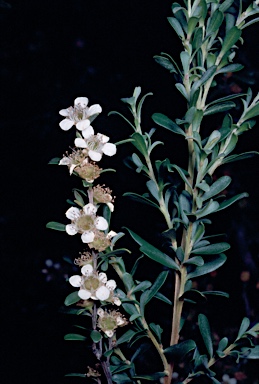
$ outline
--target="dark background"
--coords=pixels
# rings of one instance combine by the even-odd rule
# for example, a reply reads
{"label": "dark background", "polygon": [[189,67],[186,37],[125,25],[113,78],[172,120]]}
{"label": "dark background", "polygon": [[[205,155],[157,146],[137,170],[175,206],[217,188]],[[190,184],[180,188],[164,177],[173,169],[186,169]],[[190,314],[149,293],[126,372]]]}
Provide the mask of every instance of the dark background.
{"label": "dark background", "polygon": [[[83,346],[63,341],[63,334],[70,332],[74,320],[62,313],[61,307],[65,296],[71,291],[65,279],[77,270],[63,260],[64,256],[73,259],[82,248],[79,240],[45,228],[46,223],[53,220],[65,223],[66,199],[72,198],[71,189],[81,185],[73,177],[69,178],[66,168],[46,165],[51,158],[62,155],[71,146],[75,131],[63,132],[59,127],[60,118],[58,111],[71,105],[77,96],[87,96],[91,104],[100,103],[104,110],[95,123],[100,132],[108,134],[113,142],[126,138],[131,132],[124,122],[115,116],[107,117],[108,111],[115,110],[127,113],[125,105],[118,100],[131,96],[135,86],[141,86],[144,93],[153,92],[144,106],[144,127],[148,130],[152,127],[151,114],[155,112],[165,113],[173,119],[181,117],[185,106],[174,86],[174,78],[151,58],[156,54],[166,52],[177,58],[181,48],[180,43],[165,18],[171,15],[171,0],[91,1],[87,0],[47,1],[20,1],[0,2],[1,32],[1,73],[2,77],[1,118],[1,135],[2,139],[1,160],[2,181],[1,194],[2,209],[0,219],[1,228],[2,337],[4,347],[1,358],[3,383],[77,383],[63,378],[64,373],[85,370],[88,363],[77,356],[84,355]],[[234,180],[230,195],[247,191],[251,196],[215,220],[214,233],[225,231],[232,246],[228,263],[219,276],[211,276],[211,280],[202,282],[205,288],[210,284],[215,288],[225,289],[233,295],[228,304],[220,301],[213,302],[212,312],[222,328],[229,325],[232,317],[237,324],[245,314],[254,321],[258,316],[258,159],[252,159],[243,164],[237,163],[221,170],[219,175],[230,174]],[[125,177],[126,167],[122,165],[123,158],[132,152],[130,146],[120,146],[116,157],[106,164],[121,172],[103,178],[117,196],[114,217],[114,230],[119,231],[122,225],[132,225],[144,237],[146,231],[164,230],[157,224],[156,214],[121,197],[123,192],[131,190],[144,192],[142,179],[132,172]],[[252,26],[245,31],[245,46],[240,48],[239,61],[247,67],[240,74],[221,79],[219,89],[222,95],[235,91],[245,91],[249,85],[258,92],[258,26]],[[170,151],[170,159],[184,167],[186,163],[185,142],[162,131],[165,149]],[[258,126],[243,135],[237,151],[258,150]],[[240,280],[241,271],[250,271],[250,280],[244,283]],[[207,130],[217,129],[218,120],[208,120]],[[157,273],[149,263],[151,277]],[[157,158],[163,158],[163,151],[157,150]],[[216,314],[220,305],[221,317]],[[133,261],[128,258],[129,266]]]}

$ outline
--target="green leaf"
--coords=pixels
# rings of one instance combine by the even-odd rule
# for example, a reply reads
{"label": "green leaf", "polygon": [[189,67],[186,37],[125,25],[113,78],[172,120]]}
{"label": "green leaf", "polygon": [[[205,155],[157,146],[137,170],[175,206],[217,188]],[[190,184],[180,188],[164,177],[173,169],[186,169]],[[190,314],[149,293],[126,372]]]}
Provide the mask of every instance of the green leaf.
{"label": "green leaf", "polygon": [[46,224],[46,228],[55,229],[53,230],[62,231],[66,231],[66,225],[64,225],[64,224],[52,221],[53,222],[49,222]]}
{"label": "green leaf", "polygon": [[221,339],[218,345],[218,351],[223,351],[225,348],[226,350],[226,348],[228,344],[228,339],[229,338],[225,337]]}
{"label": "green leaf", "polygon": [[218,9],[212,14],[213,15],[209,18],[208,23],[207,29],[206,31],[206,35],[208,35],[212,33],[217,31],[221,25],[224,19],[224,15],[223,12]]}
{"label": "green leaf", "polygon": [[187,178],[184,171],[183,170],[183,169],[178,166],[174,164],[170,164],[170,168],[172,169],[172,168],[176,169],[179,174],[186,185],[187,184],[192,190],[192,187]]}
{"label": "green leaf", "polygon": [[122,278],[124,284],[126,289],[128,290],[126,291],[130,291],[134,285],[134,282],[132,277],[129,273],[125,272],[127,273],[123,273]]}
{"label": "green leaf", "polygon": [[220,296],[224,297],[229,298],[229,294],[221,291],[203,291],[202,294],[207,295],[211,295]]}
{"label": "green leaf", "polygon": [[224,103],[218,104],[207,108],[204,112],[204,116],[209,115],[211,115],[217,113],[224,112],[232,108],[236,107],[236,104],[233,102],[226,102]]}
{"label": "green leaf", "polygon": [[146,375],[139,375],[133,376],[133,379],[143,379],[149,381],[159,380],[161,378],[166,376],[167,375],[163,372],[157,372],[157,373]]}
{"label": "green leaf", "polygon": [[143,281],[140,283],[131,290],[131,293],[134,293],[140,291],[144,291],[149,288],[152,284],[150,281]]}
{"label": "green leaf", "polygon": [[168,271],[164,271],[160,273],[156,280],[153,284],[149,290],[145,291],[146,294],[145,299],[145,305],[152,299],[163,285],[165,282],[168,275]]}
{"label": "green leaf", "polygon": [[101,333],[96,330],[93,330],[90,335],[90,336],[94,343],[95,343],[99,342],[102,338],[102,337]]}
{"label": "green leaf", "polygon": [[169,17],[167,18],[170,24],[173,28],[177,34],[181,39],[184,39],[185,36],[184,35],[183,29],[182,29],[181,25],[177,19],[173,17]]}
{"label": "green leaf", "polygon": [[239,39],[241,37],[242,31],[238,28],[235,26],[228,31],[224,39],[224,40],[221,51],[219,56],[222,57],[232,48]]}
{"label": "green leaf", "polygon": [[220,192],[224,191],[231,182],[231,178],[228,176],[222,176],[211,185],[209,191],[204,193],[202,197],[200,198],[204,201],[211,198],[212,197],[219,194]]}
{"label": "green leaf", "polygon": [[186,100],[189,100],[189,97],[187,93],[185,88],[182,83],[176,83],[175,86],[179,92],[183,95]]}
{"label": "green leaf", "polygon": [[259,115],[259,103],[257,104],[253,107],[254,108],[249,109],[247,113],[246,113],[244,118],[243,119],[243,120],[247,120],[257,116]]}
{"label": "green leaf", "polygon": [[114,374],[112,377],[113,382],[115,382],[117,384],[131,383],[132,384],[132,379],[129,378],[127,374],[123,373],[125,374]]}
{"label": "green leaf", "polygon": [[258,345],[253,348],[248,348],[250,349],[250,353],[249,354],[245,354],[245,356],[244,357],[248,359],[259,359],[259,347]]}
{"label": "green leaf", "polygon": [[69,306],[78,302],[80,299],[78,295],[78,291],[74,291],[76,292],[73,292],[67,296],[64,302],[65,305],[68,306]]}
{"label": "green leaf", "polygon": [[255,156],[259,155],[259,152],[253,151],[249,151],[251,152],[247,152],[240,154],[232,155],[227,157],[223,159],[222,164],[224,164],[232,162],[246,159],[255,157]]}
{"label": "green leaf", "polygon": [[134,140],[133,144],[144,156],[148,156],[146,143],[143,137],[140,133],[139,133],[136,132],[132,134],[132,137]]}
{"label": "green leaf", "polygon": [[187,51],[183,51],[180,53],[180,57],[184,73],[184,74],[188,74],[189,71],[190,57],[189,53]]}
{"label": "green leaf", "polygon": [[166,57],[156,55],[156,56],[153,57],[157,63],[168,70],[172,73],[177,73],[177,69],[176,71],[175,67],[171,61]]}
{"label": "green leaf", "polygon": [[193,249],[191,253],[195,254],[204,255],[214,254],[218,254],[227,250],[231,247],[230,246],[229,244],[225,242],[223,242],[219,243],[213,244],[203,247],[194,250]]}
{"label": "green leaf", "polygon": [[70,374],[66,374],[65,377],[81,377],[85,378],[88,376],[86,374],[76,373],[68,373]]}
{"label": "green leaf", "polygon": [[150,205],[154,207],[159,209],[159,206],[152,201],[143,196],[140,195],[136,193],[131,192],[127,192],[123,194],[123,196],[127,196],[134,200],[135,200],[144,204]]}
{"label": "green leaf", "polygon": [[199,218],[206,216],[218,210],[219,206],[219,203],[211,199],[209,203],[206,206],[199,210],[195,212],[196,217]]}
{"label": "green leaf", "polygon": [[116,341],[116,345],[118,345],[124,343],[125,343],[131,340],[131,339],[135,334],[135,332],[134,331],[130,329],[131,330],[129,330],[125,333]]}
{"label": "green leaf", "polygon": [[217,143],[220,139],[221,138],[221,134],[218,130],[214,130],[210,135],[206,144],[203,149],[206,153],[210,153],[213,148]]}
{"label": "green leaf", "polygon": [[204,343],[209,354],[209,357],[212,358],[213,354],[213,345],[211,336],[210,327],[208,320],[206,316],[202,314],[199,314],[198,319],[198,323],[199,327]]}
{"label": "green leaf", "polygon": [[64,336],[64,340],[72,340],[85,341],[86,339],[86,337],[82,335],[78,334],[70,333],[71,334],[67,334]]}
{"label": "green leaf", "polygon": [[132,322],[138,318],[142,317],[142,315],[138,313],[139,314],[134,314],[130,316],[129,321]]}
{"label": "green leaf", "polygon": [[243,193],[242,193],[231,198],[221,203],[218,208],[217,211],[219,211],[228,207],[237,201],[241,199],[249,196],[249,194],[245,192]]}
{"label": "green leaf", "polygon": [[198,256],[194,256],[196,257],[193,257],[189,259],[182,264],[187,265],[193,265],[200,266],[204,265],[204,261],[202,257]]}
{"label": "green leaf", "polygon": [[175,359],[179,360],[184,358],[185,355],[196,348],[196,343],[192,340],[187,340],[174,345],[173,345],[169,347],[164,350],[164,354],[171,360],[169,361],[174,361]]}
{"label": "green leaf", "polygon": [[177,134],[179,134],[185,136],[185,132],[175,123],[173,121],[163,114],[159,113],[156,113],[152,115],[152,117],[153,121],[157,124]]}
{"label": "green leaf", "polygon": [[219,7],[219,10],[224,13],[227,9],[229,9],[232,4],[233,4],[234,0],[226,0],[222,2]]}
{"label": "green leaf", "polygon": [[[232,72],[236,72],[241,70],[245,67],[243,65],[239,64],[235,63],[237,64],[230,64],[225,66],[218,70],[217,69],[217,74],[222,73]],[[232,96],[236,96],[238,95],[234,95]]]}
{"label": "green leaf", "polygon": [[157,337],[158,340],[160,344],[162,343],[161,340],[161,335],[163,331],[163,330],[160,326],[160,325],[154,323],[150,323],[149,325],[150,327]]}
{"label": "green leaf", "polygon": [[154,297],[170,305],[172,305],[172,302],[165,296],[159,292],[158,291]]}
{"label": "green leaf", "polygon": [[204,84],[215,74],[217,67],[217,66],[213,65],[215,66],[210,67],[203,75],[200,79],[194,82],[194,84],[191,89],[191,97],[193,97],[195,92]]}
{"label": "green leaf", "polygon": [[194,271],[190,272],[187,276],[188,279],[193,279],[191,278],[196,277],[204,275],[213,271],[217,269],[224,264],[227,259],[227,257],[223,254],[219,254],[221,255],[214,256],[208,261],[205,262],[203,266],[197,267]]}
{"label": "green leaf", "polygon": [[238,334],[238,335],[236,340],[240,339],[248,329],[250,324],[250,321],[246,316],[242,321]]}
{"label": "green leaf", "polygon": [[142,252],[150,258],[159,263],[167,267],[172,269],[179,270],[179,266],[175,263],[173,259],[172,259],[167,255],[156,248],[132,231],[130,229],[126,228],[133,239],[141,246],[140,249]]}
{"label": "green leaf", "polygon": [[54,158],[52,158],[48,163],[48,164],[53,165],[55,165],[59,164],[59,163],[61,159],[62,158],[56,157]]}
{"label": "green leaf", "polygon": [[150,181],[146,182],[146,185],[149,191],[154,198],[159,202],[160,200],[160,190],[159,192],[157,184],[152,180],[148,180]]}

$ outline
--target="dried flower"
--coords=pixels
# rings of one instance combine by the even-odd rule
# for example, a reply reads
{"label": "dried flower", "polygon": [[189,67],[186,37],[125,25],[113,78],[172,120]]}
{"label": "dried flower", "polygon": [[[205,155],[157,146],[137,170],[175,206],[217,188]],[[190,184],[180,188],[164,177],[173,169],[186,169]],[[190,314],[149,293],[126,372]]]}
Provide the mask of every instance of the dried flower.
{"label": "dried flower", "polygon": [[93,187],[93,200],[94,204],[105,203],[109,208],[112,213],[114,210],[114,205],[111,203],[114,201],[112,195],[111,196],[112,191],[108,188],[104,188],[104,187],[100,185],[96,185],[98,186]]}
{"label": "dried flower", "polygon": [[101,308],[100,307],[97,311],[98,316],[99,316],[98,320],[97,325],[108,337],[112,337],[116,328],[124,326],[128,323],[124,316],[119,312],[117,311],[108,311],[110,312],[105,311]]}
{"label": "dried flower", "polygon": [[76,125],[76,128],[81,131],[87,130],[93,134],[93,129],[90,124],[91,122],[102,110],[101,105],[97,104],[87,107],[88,102],[88,98],[84,97],[77,97],[74,102],[74,107],[68,107],[70,108],[60,110],[59,113],[60,115],[66,117],[59,124],[61,128],[66,131],[70,129],[74,125]]}
{"label": "dried flower", "polygon": [[107,234],[103,234],[105,233],[99,231],[95,231],[95,235],[94,240],[90,243],[88,244],[90,248],[94,248],[95,249],[99,251],[97,252],[101,252],[103,251],[110,246],[111,242],[111,238],[115,236],[117,233],[113,231],[111,231]]}
{"label": "dried flower", "polygon": [[72,174],[75,168],[88,162],[88,152],[85,150],[80,149],[76,149],[70,154],[67,153],[67,156],[65,156],[60,160],[59,165],[66,165],[68,166],[70,175]]}
{"label": "dried flower", "polygon": [[108,223],[105,218],[96,215],[97,208],[93,204],[89,203],[89,204],[85,205],[82,210],[77,209],[79,208],[73,207],[69,208],[66,213],[66,217],[72,221],[71,224],[66,225],[66,232],[70,235],[74,235],[77,233],[81,233],[81,238],[84,243],[89,243],[93,241],[95,236],[95,229],[102,230],[106,230],[108,227]]}

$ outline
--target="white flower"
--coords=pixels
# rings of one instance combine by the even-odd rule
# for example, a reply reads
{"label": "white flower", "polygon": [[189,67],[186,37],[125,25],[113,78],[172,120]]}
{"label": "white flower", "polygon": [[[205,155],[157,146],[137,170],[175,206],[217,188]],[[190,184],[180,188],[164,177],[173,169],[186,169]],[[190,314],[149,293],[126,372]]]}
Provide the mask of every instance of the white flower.
{"label": "white flower", "polygon": [[72,286],[80,288],[78,295],[81,299],[86,300],[90,299],[104,301],[108,300],[113,293],[113,291],[116,287],[116,282],[113,280],[107,280],[107,275],[102,272],[98,274],[98,272],[94,272],[93,268],[91,264],[87,264],[81,268],[81,272],[83,276],[75,275],[70,277],[69,281]]}
{"label": "white flower", "polygon": [[101,105],[97,104],[87,107],[88,102],[88,98],[84,97],[77,97],[74,102],[74,107],[68,107],[70,108],[60,110],[59,113],[60,115],[66,117],[59,124],[61,128],[66,131],[70,129],[74,125],[76,125],[76,128],[81,131],[87,130],[93,134],[93,129],[90,124],[93,119],[102,111]]}
{"label": "white flower", "polygon": [[71,224],[66,225],[66,232],[70,235],[74,235],[77,233],[81,233],[81,238],[84,243],[90,243],[94,240],[95,236],[95,229],[103,231],[108,228],[108,223],[105,218],[96,215],[97,208],[93,204],[89,203],[89,204],[85,205],[82,210],[77,209],[79,208],[73,207],[69,208],[66,213],[66,217],[71,220]]}
{"label": "white flower", "polygon": [[84,138],[76,138],[75,141],[75,146],[81,148],[86,148],[88,151],[88,156],[94,161],[100,161],[102,157],[103,153],[104,154],[108,156],[112,156],[116,154],[117,149],[115,144],[109,143],[108,144],[109,138],[109,137],[105,135],[99,133],[96,135],[90,134],[90,130],[89,132],[83,131],[82,133]]}

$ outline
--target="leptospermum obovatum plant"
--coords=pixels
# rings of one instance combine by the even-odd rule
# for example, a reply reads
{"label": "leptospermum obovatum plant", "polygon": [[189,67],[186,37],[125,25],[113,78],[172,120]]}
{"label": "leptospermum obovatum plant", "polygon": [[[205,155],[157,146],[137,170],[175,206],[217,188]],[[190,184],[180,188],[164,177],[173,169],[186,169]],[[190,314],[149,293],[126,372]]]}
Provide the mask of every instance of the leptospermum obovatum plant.
{"label": "leptospermum obovatum plant", "polygon": [[[253,151],[240,154],[232,154],[237,144],[240,135],[255,125],[255,117],[259,115],[259,96],[253,97],[251,90],[244,94],[235,94],[209,101],[211,87],[217,86],[217,79],[223,74],[241,70],[243,66],[234,62],[236,52],[242,42],[242,30],[257,20],[254,16],[259,12],[258,0],[244,10],[232,0],[218,1],[197,0],[172,4],[173,15],[167,19],[183,43],[179,61],[164,53],[154,59],[177,78],[176,87],[185,100],[187,108],[185,116],[174,121],[159,112],[151,116],[157,125],[172,132],[172,150],[174,134],[180,134],[188,147],[188,155],[185,169],[171,162],[170,158],[155,161],[152,150],[163,141],[153,141],[154,129],[143,133],[141,126],[141,109],[146,95],[140,98],[141,88],[135,88],[133,96],[122,100],[129,108],[133,116],[132,120],[117,112],[129,123],[133,130],[130,137],[117,144],[131,143],[136,148],[131,158],[132,167],[146,178],[147,191],[142,195],[130,191],[125,195],[159,210],[166,229],[163,234],[167,242],[167,249],[160,250],[127,227],[127,232],[141,248],[131,273],[127,271],[122,255],[130,251],[123,248],[115,248],[116,241],[124,234],[110,231],[110,217],[115,205],[110,188],[95,184],[103,171],[99,166],[103,155],[116,156],[116,145],[109,142],[109,137],[95,131],[91,124],[101,111],[99,104],[88,107],[88,99],[84,97],[77,98],[73,107],[59,111],[65,118],[59,125],[64,131],[76,126],[75,148],[61,159],[54,159],[50,162],[68,166],[70,173],[82,179],[84,190],[74,189],[75,200],[65,214],[71,222],[65,225],[54,222],[47,223],[48,228],[66,231],[69,236],[80,234],[82,242],[88,247],[75,262],[82,270],[69,278],[69,283],[77,289],[66,298],[65,306],[81,306],[75,313],[91,317],[91,331],[85,329],[85,334],[68,334],[65,338],[69,340],[89,341],[98,364],[94,367],[88,367],[88,372],[69,375],[82,377],[90,381],[113,383],[143,383],[147,381],[170,384],[179,361],[184,361],[186,370],[185,377],[178,377],[181,383],[197,382],[202,375],[214,383],[221,383],[216,379],[213,367],[218,360],[231,356],[238,361],[242,358],[259,358],[258,346],[253,343],[259,332],[259,324],[251,326],[248,318],[244,318],[235,340],[231,344],[225,336],[216,345],[212,338],[208,318],[203,314],[198,315],[198,324],[201,336],[201,341],[184,339],[184,306],[187,301],[194,303],[200,299],[211,295],[228,296],[224,292],[212,291],[201,292],[192,288],[192,279],[213,272],[224,264],[227,258],[225,252],[231,247],[227,242],[214,242],[215,236],[206,236],[206,229],[214,215],[248,195],[244,192],[227,200],[222,192],[231,184],[231,178],[226,175],[213,180],[214,171],[224,164],[252,157],[259,153]],[[146,318],[146,305],[154,303],[159,298],[166,305],[172,305],[171,335],[170,340],[163,340],[161,324],[156,324]],[[146,337],[160,363],[161,371],[141,373],[136,369],[138,358],[144,354],[143,345],[137,341]],[[163,266],[163,270],[153,282],[136,280],[135,275],[140,259],[146,256]],[[204,137],[205,116],[226,111],[220,129],[212,129],[209,137]],[[174,276],[174,290],[165,297],[159,291],[166,281],[170,270]],[[233,99],[242,98],[243,110],[234,120],[229,112],[235,105]],[[182,183],[180,187],[172,185],[170,177],[172,171],[178,173]],[[116,281],[108,278],[112,267],[121,281],[119,290]]]}

